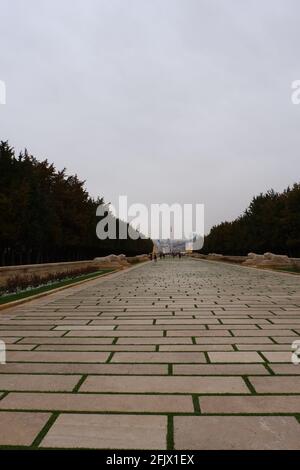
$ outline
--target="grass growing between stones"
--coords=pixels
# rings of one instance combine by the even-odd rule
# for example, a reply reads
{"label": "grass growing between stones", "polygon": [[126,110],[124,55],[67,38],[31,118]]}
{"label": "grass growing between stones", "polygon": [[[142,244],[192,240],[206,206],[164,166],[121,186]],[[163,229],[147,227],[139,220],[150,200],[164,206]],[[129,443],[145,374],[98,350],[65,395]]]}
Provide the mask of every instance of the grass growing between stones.
{"label": "grass growing between stones", "polygon": [[35,438],[31,446],[31,447],[36,448],[37,448],[52,426],[56,420],[58,418],[59,414],[58,412],[54,412],[50,417],[48,421]]}
{"label": "grass growing between stones", "polygon": [[168,420],[167,425],[167,434],[166,438],[167,450],[174,450],[174,426],[173,415],[169,414],[167,417]]}

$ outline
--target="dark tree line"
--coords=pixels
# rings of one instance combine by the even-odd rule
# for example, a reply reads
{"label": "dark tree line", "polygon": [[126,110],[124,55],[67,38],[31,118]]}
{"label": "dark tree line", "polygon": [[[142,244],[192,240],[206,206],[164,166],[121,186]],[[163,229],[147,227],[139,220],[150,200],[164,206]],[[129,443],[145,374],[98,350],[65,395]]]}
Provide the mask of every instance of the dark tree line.
{"label": "dark tree line", "polygon": [[272,252],[276,254],[286,254],[292,257],[300,257],[300,184],[294,184],[292,188],[287,188],[282,194],[271,190],[264,194],[254,197],[243,215],[232,222],[224,222],[212,228],[210,232],[205,238],[204,245],[201,252],[206,254],[212,252],[230,255],[245,255],[251,252],[255,252],[259,254],[266,252]]}
{"label": "dark tree line", "polygon": [[26,151],[16,156],[14,150],[8,143],[1,141],[0,146],[0,265],[6,265],[51,262],[91,259],[97,256],[104,256],[112,253],[117,254],[123,253],[132,256],[152,251],[152,241],[144,238],[136,239],[99,240],[96,235],[96,226],[100,219],[96,215],[96,209],[99,205],[104,203],[103,198],[93,199],[84,188],[84,182],[79,180],[77,176],[67,176],[65,169],[59,172],[47,160],[39,161]]}

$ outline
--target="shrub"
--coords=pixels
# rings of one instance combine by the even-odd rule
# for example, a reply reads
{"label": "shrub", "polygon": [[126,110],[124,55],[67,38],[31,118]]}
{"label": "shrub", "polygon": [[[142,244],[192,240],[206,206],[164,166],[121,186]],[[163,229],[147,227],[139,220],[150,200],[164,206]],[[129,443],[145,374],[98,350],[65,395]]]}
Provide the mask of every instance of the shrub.
{"label": "shrub", "polygon": [[5,292],[9,293],[14,292],[28,288],[33,288],[41,286],[46,284],[60,281],[66,279],[78,277],[83,275],[90,274],[99,270],[100,269],[96,267],[88,266],[83,268],[79,268],[67,271],[57,272],[40,275],[35,273],[30,275],[21,275],[17,274],[8,278],[4,287],[2,294]]}

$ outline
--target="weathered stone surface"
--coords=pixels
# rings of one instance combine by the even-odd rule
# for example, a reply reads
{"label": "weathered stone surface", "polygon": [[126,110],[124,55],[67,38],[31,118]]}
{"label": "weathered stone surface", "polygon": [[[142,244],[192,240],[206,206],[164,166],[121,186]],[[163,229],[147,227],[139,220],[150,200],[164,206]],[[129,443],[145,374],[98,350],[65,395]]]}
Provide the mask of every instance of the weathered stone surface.
{"label": "weathered stone surface", "polygon": [[112,359],[112,362],[137,363],[205,363],[206,359],[203,353],[199,352],[192,353],[186,352],[158,352],[150,353],[146,352],[140,353],[128,353],[115,353]]}
{"label": "weathered stone surface", "polygon": [[300,450],[300,425],[294,417],[268,416],[182,416],[175,416],[174,421],[174,437],[175,449],[204,450],[251,450],[255,449],[268,450],[272,449],[281,450]]}
{"label": "weathered stone surface", "polygon": [[47,422],[51,415],[49,413],[7,412],[2,411],[0,414],[0,443],[4,446],[30,446],[39,432],[40,432]]}
{"label": "weathered stone surface", "polygon": [[203,364],[199,365],[193,364],[175,364],[173,367],[173,374],[178,375],[224,375],[222,376],[229,375],[238,375],[238,376],[251,374],[260,375],[269,375],[269,373],[263,365],[257,364],[234,364]]}
{"label": "weathered stone surface", "polygon": [[251,382],[255,389],[259,393],[300,393],[300,376],[294,377],[290,376],[286,377],[282,376],[277,377],[275,376],[268,377],[249,377],[250,382]]}
{"label": "weathered stone surface", "polygon": [[208,354],[210,359],[212,363],[218,363],[216,362],[223,363],[260,363],[265,361],[257,352],[243,352],[235,351],[233,352],[209,352]]}
{"label": "weathered stone surface", "polygon": [[96,376],[92,377],[88,377],[84,384],[81,386],[80,391],[85,392],[120,392],[157,393],[248,393],[249,391],[242,379],[238,377],[157,377],[153,376],[145,377],[129,377]]}
{"label": "weathered stone surface", "polygon": [[9,352],[7,355],[7,361],[10,362],[55,362],[76,363],[80,362],[93,363],[104,362],[108,359],[109,353],[105,352],[60,352],[52,351],[48,352],[30,351],[31,352],[26,351],[22,352]]}
{"label": "weathered stone surface", "polygon": [[0,374],[0,390],[4,390],[6,391],[10,390],[41,391],[69,391],[71,392],[81,377],[80,375],[44,375],[8,374]]}
{"label": "weathered stone surface", "polygon": [[110,394],[78,393],[44,393],[36,394],[23,392],[19,393],[10,393],[0,401],[0,409],[7,410],[31,410],[33,402],[36,410],[45,411],[56,411],[107,412],[120,412],[161,413],[193,413],[194,408],[191,396],[166,395],[162,395]]}
{"label": "weathered stone surface", "polygon": [[222,396],[206,397],[201,397],[200,400],[201,409],[203,413],[238,414],[249,414],[256,413],[261,414],[276,413],[300,413],[300,396]]}
{"label": "weathered stone surface", "polygon": [[104,449],[166,449],[167,418],[163,416],[109,415],[79,414],[66,414],[58,417],[58,418],[42,442],[41,447],[93,448]]}

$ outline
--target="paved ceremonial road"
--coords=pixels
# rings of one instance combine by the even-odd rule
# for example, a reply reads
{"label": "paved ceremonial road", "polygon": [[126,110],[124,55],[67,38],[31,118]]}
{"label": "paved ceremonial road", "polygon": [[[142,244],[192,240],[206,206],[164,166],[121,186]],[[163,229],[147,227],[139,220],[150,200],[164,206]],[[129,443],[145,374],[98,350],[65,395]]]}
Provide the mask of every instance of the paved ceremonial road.
{"label": "paved ceremonial road", "polygon": [[291,343],[300,337],[300,277],[268,272],[226,264],[189,259],[175,260],[165,259],[135,267],[129,271],[90,282],[0,313],[0,336],[7,344],[7,365],[0,365],[0,445],[63,448],[138,449],[300,449],[300,365],[291,364]]}

